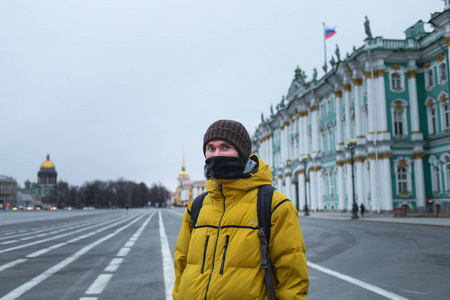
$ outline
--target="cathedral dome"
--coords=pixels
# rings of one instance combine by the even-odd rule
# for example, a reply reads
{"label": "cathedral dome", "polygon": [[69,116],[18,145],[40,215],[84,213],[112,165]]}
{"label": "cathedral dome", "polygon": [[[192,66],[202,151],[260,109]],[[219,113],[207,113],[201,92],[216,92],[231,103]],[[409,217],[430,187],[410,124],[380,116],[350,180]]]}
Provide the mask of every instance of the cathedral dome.
{"label": "cathedral dome", "polygon": [[51,161],[50,160],[49,155],[47,155],[47,160],[42,163],[41,165],[41,169],[55,169],[55,166],[53,162]]}

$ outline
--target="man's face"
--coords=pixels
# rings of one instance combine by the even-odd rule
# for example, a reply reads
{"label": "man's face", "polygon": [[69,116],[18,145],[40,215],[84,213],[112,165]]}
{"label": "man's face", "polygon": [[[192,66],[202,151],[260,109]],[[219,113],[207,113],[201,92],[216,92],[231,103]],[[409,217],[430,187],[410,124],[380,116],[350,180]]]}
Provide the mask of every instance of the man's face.
{"label": "man's face", "polygon": [[218,156],[224,156],[239,157],[239,153],[235,147],[231,144],[223,140],[214,140],[207,143],[206,148],[205,155],[206,159],[207,159],[211,157]]}

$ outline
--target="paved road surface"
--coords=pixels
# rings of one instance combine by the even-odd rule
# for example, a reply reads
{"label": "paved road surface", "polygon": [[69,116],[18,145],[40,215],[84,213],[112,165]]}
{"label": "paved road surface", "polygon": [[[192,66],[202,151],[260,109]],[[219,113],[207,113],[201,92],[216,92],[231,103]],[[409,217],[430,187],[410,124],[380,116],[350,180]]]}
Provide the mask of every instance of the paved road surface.
{"label": "paved road surface", "polygon": [[[171,299],[171,291],[173,284],[173,254],[184,208],[161,209],[111,210],[38,212],[0,212],[0,300],[13,299],[80,299],[84,300],[107,299]],[[328,216],[325,220],[316,214],[311,218],[299,217],[306,243],[310,285],[309,299],[448,299],[448,272],[450,265],[448,228],[416,225],[348,221],[340,215],[338,219]]]}

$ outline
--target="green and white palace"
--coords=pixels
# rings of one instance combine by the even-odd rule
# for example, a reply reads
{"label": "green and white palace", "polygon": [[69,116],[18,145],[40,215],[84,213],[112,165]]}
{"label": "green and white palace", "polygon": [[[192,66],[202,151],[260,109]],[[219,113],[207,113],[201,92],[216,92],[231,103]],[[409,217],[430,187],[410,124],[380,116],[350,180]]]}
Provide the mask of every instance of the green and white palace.
{"label": "green and white palace", "polygon": [[298,68],[287,94],[268,118],[263,117],[253,137],[253,150],[272,167],[275,186],[289,197],[299,209],[303,209],[306,201],[310,210],[327,210],[348,211],[352,209],[353,201],[369,210],[378,212],[391,211],[397,207],[407,207],[411,210],[418,211],[424,210],[428,201],[447,207],[450,200],[450,135],[449,70],[450,40],[450,0],[446,0],[443,12],[432,14],[429,22],[433,27],[433,32],[426,32],[422,20],[405,31],[405,40],[396,40],[370,36],[370,28],[366,29],[367,37],[361,47],[341,59],[338,50],[331,62],[331,70],[324,67],[325,75],[319,79],[316,71],[311,81],[307,81],[303,71]]}

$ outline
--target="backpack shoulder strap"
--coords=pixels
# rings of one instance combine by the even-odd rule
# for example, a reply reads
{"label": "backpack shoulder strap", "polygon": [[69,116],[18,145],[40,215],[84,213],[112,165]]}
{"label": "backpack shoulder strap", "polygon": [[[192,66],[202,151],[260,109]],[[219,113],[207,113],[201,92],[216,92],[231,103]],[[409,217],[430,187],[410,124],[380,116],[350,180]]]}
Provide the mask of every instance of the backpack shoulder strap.
{"label": "backpack shoulder strap", "polygon": [[200,210],[203,204],[203,202],[208,192],[204,192],[195,198],[191,207],[191,213],[190,211],[191,219],[191,227],[193,230],[195,226],[197,221]]}
{"label": "backpack shoulder strap", "polygon": [[258,188],[257,205],[257,211],[259,227],[264,229],[265,236],[268,242],[270,241],[271,221],[271,214],[272,202],[273,194],[275,190],[275,187],[268,185],[263,185]]}

